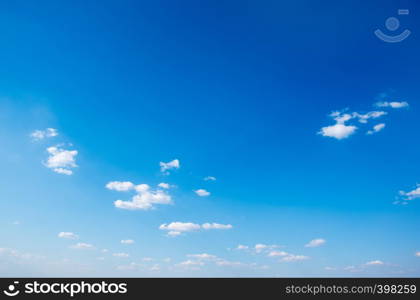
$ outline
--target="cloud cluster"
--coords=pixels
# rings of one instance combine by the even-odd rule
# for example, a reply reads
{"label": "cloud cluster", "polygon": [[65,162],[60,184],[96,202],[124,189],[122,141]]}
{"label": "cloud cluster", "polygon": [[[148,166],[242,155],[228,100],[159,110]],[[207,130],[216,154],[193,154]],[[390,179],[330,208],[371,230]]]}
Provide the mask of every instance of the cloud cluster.
{"label": "cloud cluster", "polygon": [[127,181],[123,182],[117,181],[113,181],[106,184],[106,189],[122,192],[130,191],[134,191],[137,193],[132,197],[131,201],[116,200],[114,203],[115,207],[122,209],[133,210],[149,210],[154,208],[157,203],[163,205],[172,203],[171,197],[165,190],[159,189],[153,190],[149,185],[145,184],[134,185],[133,183]]}
{"label": "cloud cluster", "polygon": [[36,130],[31,133],[30,136],[34,141],[39,141],[44,139],[47,138],[58,136],[58,130],[53,128],[47,128],[44,130]]}
{"label": "cloud cluster", "polygon": [[[356,112],[348,112],[344,111],[336,111],[332,112],[329,116],[335,121],[335,124],[328,126],[322,127],[318,134],[322,135],[322,136],[334,138],[339,140],[347,138],[354,134],[357,131],[359,127],[354,124],[348,124],[348,122],[356,120],[361,124],[365,124],[372,120],[377,119],[388,114],[386,111],[371,111],[363,114]],[[397,108],[408,107],[408,102],[379,102],[374,105],[382,108]],[[385,123],[381,123],[374,126],[371,130],[367,131],[367,135],[371,135],[380,131],[385,128]]]}
{"label": "cloud cluster", "polygon": [[47,148],[47,152],[49,153],[49,156],[44,164],[48,168],[52,169],[56,173],[67,175],[72,175],[73,173],[72,168],[76,168],[77,166],[75,159],[79,151],[75,150],[67,150],[60,148],[56,146],[52,146]]}
{"label": "cloud cluster", "polygon": [[168,231],[167,235],[173,237],[181,235],[182,233],[203,230],[224,230],[231,229],[234,227],[233,226],[229,224],[209,223],[205,223],[201,225],[199,224],[188,222],[174,222],[167,224],[163,224],[159,226],[159,229],[162,230]]}

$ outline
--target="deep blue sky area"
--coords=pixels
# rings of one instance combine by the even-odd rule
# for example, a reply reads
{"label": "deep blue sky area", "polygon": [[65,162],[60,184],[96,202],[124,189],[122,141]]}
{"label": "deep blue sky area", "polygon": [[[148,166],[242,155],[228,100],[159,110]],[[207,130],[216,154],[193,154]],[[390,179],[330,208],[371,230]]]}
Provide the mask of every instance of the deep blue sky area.
{"label": "deep blue sky area", "polygon": [[[1,1],[0,7],[0,148],[0,275],[99,276],[420,276],[420,185],[419,171],[420,59],[420,3],[416,1],[117,1],[40,1]],[[376,29],[393,36],[410,29],[411,34],[399,43],[387,43],[374,35]],[[400,27],[393,32],[384,25],[389,16],[399,19]],[[399,16],[398,9],[409,9],[409,14]]]}

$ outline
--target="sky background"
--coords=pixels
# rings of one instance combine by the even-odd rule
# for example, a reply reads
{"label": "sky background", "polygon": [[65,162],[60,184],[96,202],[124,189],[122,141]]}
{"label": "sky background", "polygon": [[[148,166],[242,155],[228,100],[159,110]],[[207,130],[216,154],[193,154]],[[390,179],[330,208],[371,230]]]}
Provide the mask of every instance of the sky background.
{"label": "sky background", "polygon": [[[0,7],[0,146],[0,276],[420,276],[420,190],[416,193],[419,177],[420,55],[420,4],[413,1],[196,1],[1,1]],[[153,204],[153,209],[126,210],[115,206],[115,200],[130,201],[135,194],[134,185],[150,185],[144,197],[169,196],[171,204]],[[402,24],[395,34],[407,29],[413,33],[401,43],[387,43],[374,36],[376,28],[393,35],[384,26],[385,19],[396,16]],[[62,165],[71,175],[55,173],[53,164],[48,165],[49,147],[71,152],[77,166]],[[232,228],[186,230],[173,237],[159,226],[174,222],[199,224],[216,223]],[[324,136],[321,129],[339,124],[354,132],[344,135]],[[105,187],[113,181],[133,183],[132,190],[119,192]],[[388,113],[361,124],[359,116],[375,111]],[[177,159],[180,166],[161,172],[160,162],[168,163]],[[338,124],[329,114],[350,115],[350,120]],[[385,128],[373,134],[365,134],[377,124],[386,124]],[[410,15],[397,16],[399,8],[410,9]],[[58,135],[49,137],[45,128],[55,128]],[[43,139],[30,136],[37,130],[44,134]],[[194,192],[200,189],[210,192],[207,197]],[[170,189],[156,187],[160,183],[169,183]],[[59,232],[74,233],[62,239]],[[134,244],[122,244],[121,240],[133,240]],[[395,102],[404,107],[393,108],[390,104]],[[211,175],[217,180],[203,180]]]}

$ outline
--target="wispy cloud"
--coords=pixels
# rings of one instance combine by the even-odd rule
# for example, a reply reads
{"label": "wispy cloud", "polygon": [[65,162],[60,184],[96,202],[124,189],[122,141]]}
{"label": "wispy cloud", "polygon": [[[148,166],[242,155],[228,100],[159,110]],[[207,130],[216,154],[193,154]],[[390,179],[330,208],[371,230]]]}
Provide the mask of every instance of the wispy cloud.
{"label": "wispy cloud", "polygon": [[370,135],[371,135],[380,131],[384,129],[386,125],[384,124],[386,123],[382,123],[375,125],[372,130],[367,131],[367,134]]}
{"label": "wispy cloud", "polygon": [[53,137],[58,136],[58,130],[53,128],[48,128],[44,130],[36,130],[31,133],[30,136],[34,141],[39,141],[44,139]]}
{"label": "wispy cloud", "polygon": [[399,108],[404,108],[409,106],[408,102],[404,101],[400,102],[395,101],[393,102],[382,101],[375,103],[375,106],[380,107],[384,107]]}
{"label": "wispy cloud", "polygon": [[135,241],[131,239],[127,239],[125,240],[121,240],[121,244],[123,244],[130,245],[135,243]]}
{"label": "wispy cloud", "polygon": [[314,239],[307,243],[305,246],[306,247],[312,248],[321,246],[325,244],[326,242],[326,240],[321,238],[316,238],[318,239]]}
{"label": "wispy cloud", "polygon": [[199,224],[188,222],[172,222],[172,223],[160,225],[159,229],[162,230],[168,231],[168,236],[174,237],[177,236],[181,235],[182,233],[203,230],[211,230],[213,229],[218,230],[222,230],[231,229],[234,227],[233,226],[229,224],[209,223],[205,223],[201,225]]}
{"label": "wispy cloud", "polygon": [[208,176],[204,178],[204,181],[216,181],[216,177],[212,176]]}
{"label": "wispy cloud", "polygon": [[79,236],[71,232],[60,232],[58,235],[59,238],[68,239],[78,239],[79,237]]}
{"label": "wispy cloud", "polygon": [[75,249],[86,250],[94,249],[94,246],[90,244],[86,243],[78,243],[76,244],[71,246],[71,248]]}
{"label": "wispy cloud", "polygon": [[159,163],[161,172],[164,173],[168,173],[167,171],[174,169],[179,169],[180,167],[180,163],[178,159],[175,159],[171,161],[166,163],[165,162],[161,162]]}

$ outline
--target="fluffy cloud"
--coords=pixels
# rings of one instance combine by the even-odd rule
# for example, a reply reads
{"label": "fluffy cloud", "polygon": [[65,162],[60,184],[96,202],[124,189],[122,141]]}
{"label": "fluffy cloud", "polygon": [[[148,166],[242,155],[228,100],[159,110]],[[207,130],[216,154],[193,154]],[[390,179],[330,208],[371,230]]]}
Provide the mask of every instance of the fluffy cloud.
{"label": "fluffy cloud", "polygon": [[203,266],[204,264],[205,263],[201,261],[187,260],[188,261],[184,261],[178,264],[179,265],[177,266],[188,267],[195,266],[193,267],[199,266]]}
{"label": "fluffy cloud", "polygon": [[126,239],[128,240],[121,240],[121,244],[134,244],[135,242],[135,241],[131,239]]}
{"label": "fluffy cloud", "polygon": [[114,181],[108,183],[105,187],[111,190],[122,191],[128,191],[132,190],[137,193],[132,197],[131,201],[116,200],[114,203],[115,207],[123,209],[132,210],[146,210],[153,209],[155,204],[172,204],[171,196],[165,191],[159,189],[157,190],[152,190],[149,185],[145,184],[134,185],[133,183],[127,181],[125,182]]}
{"label": "fluffy cloud", "polygon": [[372,130],[367,131],[367,134],[370,135],[371,135],[380,131],[384,129],[386,125],[384,123],[380,123],[380,124],[375,125]]}
{"label": "fluffy cloud", "polygon": [[204,189],[199,189],[194,191],[198,196],[202,197],[209,196],[210,194],[210,192],[209,192]]}
{"label": "fluffy cloud", "polygon": [[305,247],[311,247],[309,248],[318,247],[324,245],[326,242],[326,240],[321,238],[316,239],[312,240],[305,245]]}
{"label": "fluffy cloud", "polygon": [[59,238],[70,239],[78,239],[79,237],[79,236],[71,232],[60,232],[58,235]]}
{"label": "fluffy cloud", "polygon": [[48,128],[44,130],[36,130],[31,133],[30,136],[34,141],[38,141],[47,138],[58,136],[58,132],[57,129],[52,128]]}
{"label": "fluffy cloud", "polygon": [[408,107],[409,106],[408,102],[403,101],[401,102],[388,102],[384,101],[386,102],[377,102],[375,105],[378,107],[386,107],[397,108],[401,108]]}
{"label": "fluffy cloud", "polygon": [[169,189],[170,187],[171,186],[167,183],[162,183],[164,182],[160,183],[159,182],[158,186],[164,189]]}
{"label": "fluffy cloud", "polygon": [[220,230],[233,228],[233,226],[229,224],[207,223],[202,224],[202,225],[189,222],[186,223],[182,222],[173,222],[169,224],[164,224],[160,225],[159,229],[169,231],[168,235],[173,237],[178,236],[182,233],[187,232],[203,230],[219,229]]}
{"label": "fluffy cloud", "polygon": [[216,181],[216,178],[212,176],[208,176],[204,178],[204,181]]}
{"label": "fluffy cloud", "polygon": [[358,118],[359,122],[362,123],[367,123],[369,119],[375,119],[388,114],[386,113],[388,112],[380,111],[374,111],[364,114],[360,114],[356,112],[353,113],[352,117],[354,118]]}
{"label": "fluffy cloud", "polygon": [[164,162],[160,162],[161,173],[162,172],[164,173],[172,169],[179,169],[180,167],[180,163],[178,159],[175,159],[171,161],[166,163]]}
{"label": "fluffy cloud", "polygon": [[278,248],[281,246],[275,245],[258,244],[257,243],[254,247],[254,249],[256,253],[260,253],[264,251],[268,251],[276,248]]}
{"label": "fluffy cloud", "polygon": [[106,186],[107,189],[118,191],[128,191],[134,189],[134,184],[131,182],[125,181],[127,182],[112,181],[114,182],[109,182]]}
{"label": "fluffy cloud", "polygon": [[236,250],[247,250],[250,248],[248,246],[244,245],[238,245],[236,248]]}
{"label": "fluffy cloud", "polygon": [[129,256],[129,254],[125,253],[113,253],[112,255],[115,257],[124,258],[128,258]]}
{"label": "fluffy cloud", "polygon": [[373,260],[375,261],[370,261],[365,264],[365,265],[369,266],[384,265],[384,262],[383,262],[379,260]]}
{"label": "fluffy cloud", "polygon": [[420,257],[420,251],[419,251],[415,253],[415,256]]}
{"label": "fluffy cloud", "polygon": [[73,173],[71,169],[77,167],[75,160],[75,158],[79,152],[75,150],[67,150],[54,146],[47,148],[47,152],[50,154],[45,164],[45,166],[51,169],[55,172],[60,174],[71,175]]}
{"label": "fluffy cloud", "polygon": [[348,137],[352,135],[357,130],[356,126],[341,124],[337,124],[329,126],[323,127],[319,133],[320,134],[324,136],[329,137],[335,138],[340,140]]}
{"label": "fluffy cloud", "polygon": [[86,249],[86,250],[90,249],[94,249],[94,246],[90,244],[86,243],[78,243],[72,246],[70,247],[74,249],[79,249],[83,250]]}

